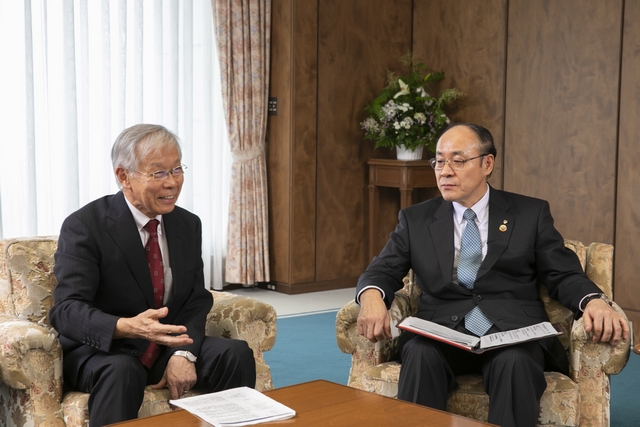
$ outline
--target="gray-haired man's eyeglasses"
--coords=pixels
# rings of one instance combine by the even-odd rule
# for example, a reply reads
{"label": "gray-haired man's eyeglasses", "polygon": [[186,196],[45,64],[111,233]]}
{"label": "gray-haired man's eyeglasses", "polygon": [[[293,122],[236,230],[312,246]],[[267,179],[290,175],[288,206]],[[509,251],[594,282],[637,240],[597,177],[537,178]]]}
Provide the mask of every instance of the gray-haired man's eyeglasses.
{"label": "gray-haired man's eyeglasses", "polygon": [[139,173],[145,176],[149,176],[155,180],[163,180],[167,178],[171,174],[176,179],[183,176],[184,172],[188,167],[182,163],[181,165],[176,167],[171,170],[162,170],[156,171],[152,173],[146,173],[139,171]]}

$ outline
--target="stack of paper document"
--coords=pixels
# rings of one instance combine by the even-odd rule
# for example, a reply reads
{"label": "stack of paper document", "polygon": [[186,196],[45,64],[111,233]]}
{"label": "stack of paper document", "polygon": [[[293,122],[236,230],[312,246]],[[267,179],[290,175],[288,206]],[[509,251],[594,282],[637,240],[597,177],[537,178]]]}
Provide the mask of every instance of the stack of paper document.
{"label": "stack of paper document", "polygon": [[241,387],[233,389],[175,400],[170,400],[171,404],[184,409],[216,427],[237,427],[291,418],[295,416],[295,411],[257,391],[248,387]]}

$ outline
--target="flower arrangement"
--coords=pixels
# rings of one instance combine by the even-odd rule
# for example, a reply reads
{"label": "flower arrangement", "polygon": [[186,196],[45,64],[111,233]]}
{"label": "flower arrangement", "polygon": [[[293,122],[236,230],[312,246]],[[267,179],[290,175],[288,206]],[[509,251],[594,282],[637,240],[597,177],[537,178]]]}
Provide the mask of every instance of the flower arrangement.
{"label": "flower arrangement", "polygon": [[463,96],[462,92],[455,88],[444,90],[437,99],[428,93],[433,83],[444,79],[444,71],[426,73],[426,66],[420,62],[414,63],[413,56],[409,54],[400,58],[400,62],[410,68],[410,73],[405,76],[397,77],[394,72],[388,71],[387,85],[377,97],[364,108],[370,116],[360,123],[365,133],[365,138],[375,142],[375,148],[386,147],[390,148],[404,146],[404,148],[412,151],[420,147],[426,146],[430,151],[435,152],[435,147],[441,131],[451,122],[443,110],[446,104]]}

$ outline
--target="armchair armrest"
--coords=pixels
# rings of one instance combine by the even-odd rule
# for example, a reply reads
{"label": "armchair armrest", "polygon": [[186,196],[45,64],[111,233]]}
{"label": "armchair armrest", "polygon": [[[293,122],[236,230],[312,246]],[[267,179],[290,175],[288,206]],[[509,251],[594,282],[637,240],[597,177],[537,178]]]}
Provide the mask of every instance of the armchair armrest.
{"label": "armchair armrest", "polygon": [[12,399],[2,399],[4,393],[24,393],[27,404],[20,407],[6,408],[8,417],[12,411],[19,412],[25,412],[21,416],[33,421],[35,425],[43,425],[52,422],[54,426],[62,420],[62,411],[60,403],[62,396],[62,351],[56,332],[50,327],[25,320],[21,320],[9,315],[0,315],[0,380],[6,387],[0,388],[0,398],[8,403]]}
{"label": "armchair armrest", "polygon": [[[582,318],[574,322],[571,331],[570,372],[571,378],[579,385],[580,401],[580,425],[596,425],[600,426],[609,425],[609,398],[610,388],[609,375],[617,374],[623,369],[627,362],[630,354],[630,340],[623,340],[615,346],[605,343],[594,343],[585,330]],[[617,304],[613,303],[613,308],[624,316],[624,312]]]}
{"label": "armchair armrest", "polygon": [[[362,380],[362,374],[368,369],[378,364],[391,360],[397,353],[398,338],[386,339],[374,344],[359,334],[357,328],[357,322],[360,306],[353,300],[340,309],[336,318],[336,336],[337,344],[341,351],[352,355],[352,362],[349,376],[348,385],[352,387],[363,389]],[[395,294],[394,300],[389,311],[392,325],[395,325],[404,318],[413,314],[413,308],[409,294],[400,291]]]}
{"label": "armchair armrest", "polygon": [[273,348],[276,337],[276,311],[271,305],[255,299],[226,292],[211,291],[214,298],[214,303],[207,317],[206,324],[206,335],[243,340],[247,342],[249,346],[253,351],[256,362],[257,378],[256,387],[260,392],[273,388],[269,366],[265,362],[263,353]]}
{"label": "armchair armrest", "polygon": [[[571,375],[574,381],[578,382],[581,375],[588,370],[594,368],[609,375],[614,375],[619,373],[623,369],[627,362],[630,354],[630,340],[623,340],[613,347],[609,344],[595,343],[591,341],[590,337],[585,330],[583,318],[578,319],[580,320],[574,322],[571,331]],[[614,302],[611,306],[626,319],[624,311]]]}

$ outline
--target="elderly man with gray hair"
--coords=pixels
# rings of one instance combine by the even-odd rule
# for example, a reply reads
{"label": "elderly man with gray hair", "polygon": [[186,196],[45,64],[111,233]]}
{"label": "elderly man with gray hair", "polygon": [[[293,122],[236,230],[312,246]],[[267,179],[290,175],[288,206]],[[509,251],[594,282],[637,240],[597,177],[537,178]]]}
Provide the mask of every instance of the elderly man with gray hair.
{"label": "elderly man with gray hair", "polygon": [[204,336],[206,316],[213,304],[211,293],[205,290],[201,252],[201,223],[199,217],[175,205],[184,181],[185,166],[181,163],[181,149],[176,135],[159,125],[139,124],[124,130],[117,138],[112,149],[112,160],[115,176],[122,191],[97,199],[70,215],[63,223],[55,256],[55,273],[58,283],[54,291],[54,304],[50,312],[50,322],[59,333],[64,355],[63,368],[66,388],[90,393],[89,404],[90,426],[95,427],[136,418],[147,384],[157,389],[167,387],[173,400],[195,387],[210,392],[241,386],[255,387],[255,364],[252,351],[244,341]]}

